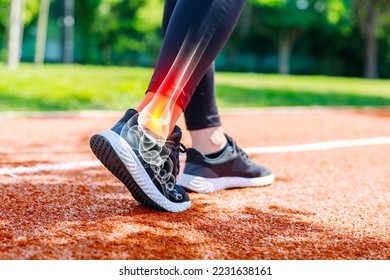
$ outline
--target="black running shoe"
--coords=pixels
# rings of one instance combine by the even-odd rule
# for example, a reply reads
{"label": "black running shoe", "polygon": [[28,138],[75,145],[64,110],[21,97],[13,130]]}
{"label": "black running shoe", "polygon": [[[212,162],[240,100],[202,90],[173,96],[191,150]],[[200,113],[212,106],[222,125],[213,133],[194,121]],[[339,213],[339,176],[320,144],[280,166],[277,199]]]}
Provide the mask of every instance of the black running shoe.
{"label": "black running shoe", "polygon": [[134,198],[142,204],[151,208],[173,212],[178,212],[183,211],[189,208],[191,204],[189,197],[182,187],[176,185],[176,177],[179,172],[179,153],[182,146],[180,142],[182,135],[180,128],[176,126],[175,130],[166,142],[162,144],[156,143],[153,139],[149,139],[138,126],[138,114],[136,110],[129,109],[118,123],[110,130],[103,131],[92,136],[90,140],[90,146],[93,152],[96,156],[110,172],[118,178],[129,190]]}
{"label": "black running shoe", "polygon": [[239,148],[233,139],[226,135],[228,146],[221,155],[216,158],[208,158],[195,149],[191,148],[187,149],[187,158],[183,174],[178,177],[178,184],[191,191],[203,193],[213,192],[225,189],[231,188],[248,187],[263,186],[271,184],[274,180],[274,175],[267,167],[255,165],[246,153]]}

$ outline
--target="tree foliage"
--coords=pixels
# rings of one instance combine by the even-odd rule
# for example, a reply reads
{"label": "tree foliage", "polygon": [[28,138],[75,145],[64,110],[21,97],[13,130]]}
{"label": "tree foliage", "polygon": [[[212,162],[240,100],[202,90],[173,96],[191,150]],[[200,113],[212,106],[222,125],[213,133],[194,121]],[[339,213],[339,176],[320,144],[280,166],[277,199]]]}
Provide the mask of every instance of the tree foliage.
{"label": "tree foliage", "polygon": [[[327,69],[331,69],[330,73],[345,74],[343,66],[349,69],[348,75],[356,75],[363,66],[364,48],[364,41],[368,42],[368,34],[377,41],[378,46],[370,49],[378,49],[379,65],[383,75],[390,76],[390,69],[386,65],[390,61],[390,0],[248,0],[242,16],[222,54],[228,66],[237,65],[245,59],[255,71],[263,71],[258,61],[268,61],[267,72],[275,72],[277,66],[280,73],[311,73],[308,67],[317,67],[320,61],[327,61]],[[161,24],[164,0],[80,0],[75,3],[77,61],[83,63],[132,64],[153,65],[161,44]],[[63,0],[51,0],[51,5],[49,30],[51,42],[61,43],[61,23]],[[25,20],[28,30],[24,33],[28,40],[33,40],[36,21],[40,0],[25,0]],[[9,19],[9,4],[11,0],[0,0],[0,57],[5,48],[6,30]],[[333,72],[330,65],[337,61],[341,69]],[[368,21],[373,18],[369,11],[374,11],[375,21]],[[246,70],[242,63],[236,69]],[[32,46],[31,41],[27,45]]]}
{"label": "tree foliage", "polygon": [[133,51],[144,51],[147,47],[151,52],[156,51],[158,42],[157,30],[160,29],[163,4],[163,0],[100,0],[96,10],[95,19],[92,25],[92,30],[97,37],[100,45],[103,49],[105,53],[105,61],[109,62],[113,50],[120,52]]}
{"label": "tree foliage", "polygon": [[[24,20],[26,24],[28,24],[35,18],[39,11],[39,0],[25,0],[25,5]],[[3,30],[3,33],[8,24],[9,18],[10,2],[13,0],[0,0],[0,31]]]}
{"label": "tree foliage", "polygon": [[364,35],[365,39],[366,56],[365,67],[365,76],[368,78],[378,78],[378,38],[383,37],[387,34],[389,34],[390,28],[390,0],[351,0],[353,4],[353,13],[355,21]]}
{"label": "tree foliage", "polygon": [[7,23],[9,16],[9,0],[0,0],[0,29],[4,29],[7,24]]}
{"label": "tree foliage", "polygon": [[93,25],[96,19],[97,21],[96,13],[101,1],[102,0],[85,0],[81,1],[75,1],[75,11],[76,25],[79,29],[81,34],[81,63],[88,63],[92,62],[91,54],[91,50],[93,38]]}
{"label": "tree foliage", "polygon": [[374,20],[376,25],[375,26],[378,30],[382,28],[386,28],[390,22],[389,13],[390,15],[390,1],[386,0],[351,0],[353,4],[353,14],[357,23],[363,32],[369,32],[369,25],[372,20]]}
{"label": "tree foliage", "polygon": [[252,4],[259,8],[255,13],[253,23],[253,27],[259,34],[271,38],[275,43],[278,49],[279,57],[279,72],[285,74],[289,74],[289,62],[293,47],[296,42],[300,37],[305,32],[316,27],[328,28],[332,25],[338,24],[347,14],[347,7],[344,1],[338,0],[251,0]]}

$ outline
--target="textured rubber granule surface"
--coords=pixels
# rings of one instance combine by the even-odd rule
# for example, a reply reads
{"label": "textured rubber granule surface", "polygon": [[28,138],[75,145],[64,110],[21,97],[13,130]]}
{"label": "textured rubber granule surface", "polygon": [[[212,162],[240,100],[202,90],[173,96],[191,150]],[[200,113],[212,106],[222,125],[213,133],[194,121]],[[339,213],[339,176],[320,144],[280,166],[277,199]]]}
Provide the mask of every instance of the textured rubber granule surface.
{"label": "textured rubber granule surface", "polygon": [[[390,259],[390,145],[371,146],[315,151],[253,155],[254,161],[269,166],[277,179],[270,187],[235,189],[208,194],[190,193],[192,208],[180,213],[170,213],[152,210],[137,202],[122,183],[103,167],[22,174],[17,176],[0,175],[0,259],[386,259]],[[221,118],[226,131],[243,147],[292,145],[326,141],[390,136],[390,115],[388,111],[352,110],[311,110],[280,114],[270,110],[261,110],[248,113],[224,113]],[[0,119],[0,168],[75,161],[96,160],[89,147],[89,139],[92,134],[110,127],[118,120],[119,117],[36,119]],[[182,139],[185,145],[192,146],[187,131]],[[180,126],[185,127],[181,119]]]}

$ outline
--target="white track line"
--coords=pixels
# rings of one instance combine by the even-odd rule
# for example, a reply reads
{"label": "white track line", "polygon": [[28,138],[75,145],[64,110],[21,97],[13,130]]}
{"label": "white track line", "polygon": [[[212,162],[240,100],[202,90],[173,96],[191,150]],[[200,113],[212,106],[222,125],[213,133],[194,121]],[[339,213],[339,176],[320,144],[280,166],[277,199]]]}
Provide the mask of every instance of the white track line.
{"label": "white track line", "polygon": [[[281,146],[259,147],[248,148],[244,149],[248,154],[265,154],[280,153],[301,152],[326,150],[342,148],[382,145],[386,145],[390,144],[390,137],[377,137],[375,138],[369,138],[345,140],[330,141],[313,143],[298,145]],[[53,171],[77,169],[97,167],[102,165],[99,161],[75,161],[73,162],[69,162],[53,164],[40,164],[30,167],[21,166],[13,168],[0,168],[0,175],[8,175],[14,177],[18,176],[15,174],[32,173],[36,173],[46,171]],[[181,160],[183,160],[182,156]]]}
{"label": "white track line", "polygon": [[13,177],[17,177],[16,174],[29,173],[36,173],[46,171],[53,171],[66,170],[86,168],[101,166],[101,163],[98,161],[75,161],[73,162],[69,162],[53,164],[38,164],[34,166],[28,167],[21,166],[13,168],[0,168],[0,175],[9,175]]}
{"label": "white track line", "polygon": [[376,138],[366,138],[360,139],[342,140],[321,142],[313,143],[298,145],[282,146],[264,147],[260,147],[248,148],[244,150],[249,154],[279,153],[296,152],[313,151],[326,150],[340,148],[344,148],[366,146],[379,145],[390,144],[390,137],[378,137]]}

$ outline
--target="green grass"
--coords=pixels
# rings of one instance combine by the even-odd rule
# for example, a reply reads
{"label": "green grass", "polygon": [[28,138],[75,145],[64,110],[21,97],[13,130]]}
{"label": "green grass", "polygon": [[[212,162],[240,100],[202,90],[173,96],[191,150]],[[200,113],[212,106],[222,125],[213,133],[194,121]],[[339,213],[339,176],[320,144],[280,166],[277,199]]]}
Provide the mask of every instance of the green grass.
{"label": "green grass", "polygon": [[[152,73],[152,69],[135,67],[111,67],[47,65],[38,69],[31,65],[22,65],[17,71],[10,71],[4,66],[0,66],[0,111],[28,111],[37,110],[41,111],[58,110],[124,109],[138,105],[142,98]],[[244,73],[217,73],[216,78],[218,104],[222,107],[296,106],[390,106],[390,80],[371,80],[314,76],[285,76]]]}
{"label": "green grass", "polygon": [[143,95],[148,84],[148,79],[151,73],[151,69],[108,67],[48,65],[43,67],[37,68],[30,65],[23,65],[17,71],[10,71],[3,67],[0,67],[0,75],[2,78],[0,81],[0,111],[7,111],[14,110],[18,111],[27,110],[64,110],[99,109],[122,109],[139,102]]}

